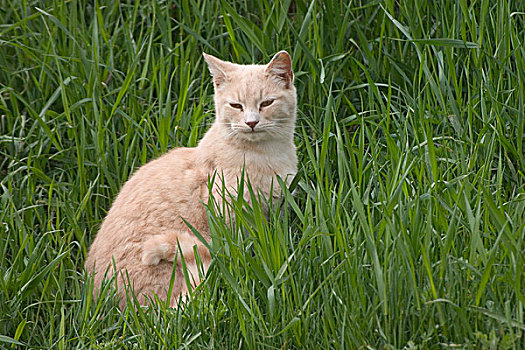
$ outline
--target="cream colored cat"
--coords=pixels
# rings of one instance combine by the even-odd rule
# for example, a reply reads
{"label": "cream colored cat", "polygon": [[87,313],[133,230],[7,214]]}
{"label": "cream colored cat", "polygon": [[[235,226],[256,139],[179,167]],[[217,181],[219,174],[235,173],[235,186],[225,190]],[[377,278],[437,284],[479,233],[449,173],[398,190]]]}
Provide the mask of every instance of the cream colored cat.
{"label": "cream colored cat", "polygon": [[[216,120],[196,148],[178,148],[140,168],[123,187],[103,223],[90,249],[86,264],[87,271],[94,274],[95,293],[99,289],[108,267],[108,278],[114,271],[112,265],[113,258],[117,271],[117,282],[121,299],[120,306],[124,307],[126,301],[125,292],[122,287],[129,280],[140,303],[145,303],[148,295],[156,294],[161,300],[166,299],[172,273],[175,256],[179,243],[192,278],[198,283],[198,273],[193,250],[195,245],[206,268],[211,260],[208,250],[192,233],[182,218],[188,221],[209,241],[209,230],[205,211],[200,201],[207,203],[209,198],[208,181],[216,174],[213,190],[214,198],[220,201],[219,193],[224,181],[227,187],[234,192],[243,166],[253,188],[262,191],[267,198],[280,196],[276,175],[289,181],[296,172],[297,160],[293,137],[296,115],[296,92],[293,82],[293,73],[289,53],[282,51],[275,55],[268,65],[238,65],[203,54],[214,80]],[[179,258],[176,268],[171,305],[176,305],[179,295],[188,293]]]}

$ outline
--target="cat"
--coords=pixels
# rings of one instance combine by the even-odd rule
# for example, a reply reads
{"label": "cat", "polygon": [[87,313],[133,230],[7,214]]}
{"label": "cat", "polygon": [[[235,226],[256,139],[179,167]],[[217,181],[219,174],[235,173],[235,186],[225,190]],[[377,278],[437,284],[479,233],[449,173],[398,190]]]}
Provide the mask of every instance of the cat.
{"label": "cat", "polygon": [[[209,251],[184,222],[183,218],[199,231],[206,240],[210,239],[206,213],[202,203],[207,203],[210,195],[209,180],[215,178],[211,193],[217,202],[221,201],[220,190],[224,185],[234,193],[242,171],[247,176],[253,188],[259,190],[268,198],[280,197],[280,190],[276,180],[277,175],[289,183],[297,170],[296,149],[293,140],[296,118],[297,101],[291,57],[285,50],[274,55],[267,65],[241,65],[228,62],[207,54],[203,55],[213,79],[215,112],[216,116],[213,124],[195,148],[175,148],[163,156],[144,165],[126,182],[115,200],[90,248],[85,266],[88,273],[94,274],[94,295],[96,296],[104,278],[112,275],[117,270],[116,276],[121,309],[126,305],[126,294],[123,286],[130,284],[139,303],[147,304],[149,296],[157,295],[160,300],[166,300],[176,254],[179,247],[195,285],[200,282],[194,251],[195,246],[206,270],[211,261]],[[176,263],[173,289],[169,302],[171,306],[176,306],[179,298],[187,295],[188,291],[179,257]]]}

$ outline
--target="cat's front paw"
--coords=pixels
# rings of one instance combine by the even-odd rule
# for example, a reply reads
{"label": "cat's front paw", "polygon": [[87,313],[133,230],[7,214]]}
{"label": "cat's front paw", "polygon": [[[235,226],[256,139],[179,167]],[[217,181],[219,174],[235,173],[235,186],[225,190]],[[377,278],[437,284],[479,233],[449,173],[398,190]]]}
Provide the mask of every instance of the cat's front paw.
{"label": "cat's front paw", "polygon": [[143,250],[142,259],[142,263],[146,265],[158,265],[161,260],[166,258],[169,255],[170,245],[161,239],[151,238],[144,243]]}

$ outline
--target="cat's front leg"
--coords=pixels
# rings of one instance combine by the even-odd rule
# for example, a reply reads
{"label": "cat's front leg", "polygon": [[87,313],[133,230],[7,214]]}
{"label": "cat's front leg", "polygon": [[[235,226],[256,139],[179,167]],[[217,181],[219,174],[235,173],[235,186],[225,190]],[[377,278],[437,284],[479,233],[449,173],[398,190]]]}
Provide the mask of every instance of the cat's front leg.
{"label": "cat's front leg", "polygon": [[194,246],[197,246],[197,250],[200,257],[207,260],[210,259],[209,251],[196,237],[192,237],[187,233],[174,231],[163,234],[157,235],[145,240],[142,247],[142,263],[146,265],[158,265],[163,260],[171,262],[175,261],[175,257],[178,256],[177,263],[181,263],[181,250],[183,258],[187,262],[195,262],[194,250]]}

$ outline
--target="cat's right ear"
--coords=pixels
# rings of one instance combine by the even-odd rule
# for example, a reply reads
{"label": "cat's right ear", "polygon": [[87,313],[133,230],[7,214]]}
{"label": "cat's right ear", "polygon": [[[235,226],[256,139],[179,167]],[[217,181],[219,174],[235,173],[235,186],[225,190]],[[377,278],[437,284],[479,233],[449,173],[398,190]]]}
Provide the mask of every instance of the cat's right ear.
{"label": "cat's right ear", "polygon": [[204,58],[208,66],[210,72],[213,78],[215,89],[219,88],[226,82],[228,78],[226,73],[228,69],[228,65],[231,65],[231,63],[223,61],[211,55],[203,53]]}
{"label": "cat's right ear", "polygon": [[293,85],[294,76],[292,68],[292,61],[290,55],[285,51],[281,51],[276,53],[266,68],[266,72],[276,77],[281,81],[284,82],[286,89]]}

